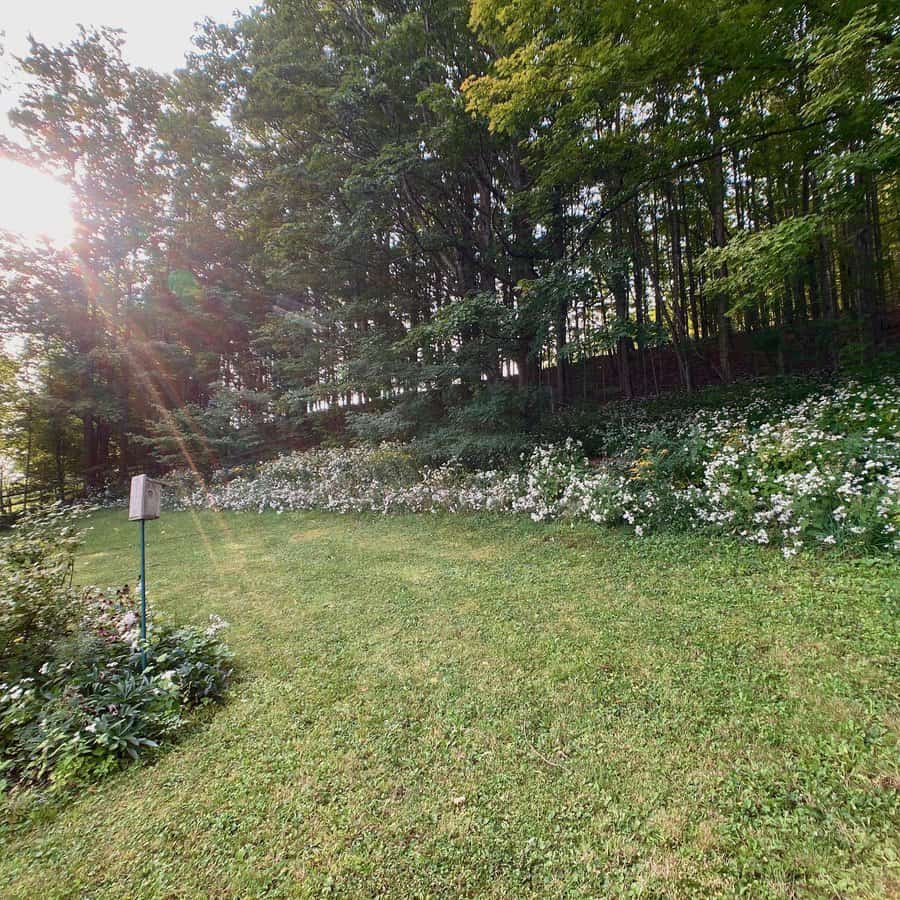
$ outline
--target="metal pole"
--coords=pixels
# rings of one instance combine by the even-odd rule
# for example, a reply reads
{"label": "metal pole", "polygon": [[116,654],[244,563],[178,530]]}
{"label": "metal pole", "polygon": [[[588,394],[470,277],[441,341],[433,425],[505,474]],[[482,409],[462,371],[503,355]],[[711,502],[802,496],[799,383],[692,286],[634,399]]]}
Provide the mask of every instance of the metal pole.
{"label": "metal pole", "polygon": [[142,518],[140,521],[140,575],[141,597],[140,622],[141,660],[141,671],[145,669],[147,664],[146,655],[147,626],[146,619],[146,586],[145,563],[145,522]]}

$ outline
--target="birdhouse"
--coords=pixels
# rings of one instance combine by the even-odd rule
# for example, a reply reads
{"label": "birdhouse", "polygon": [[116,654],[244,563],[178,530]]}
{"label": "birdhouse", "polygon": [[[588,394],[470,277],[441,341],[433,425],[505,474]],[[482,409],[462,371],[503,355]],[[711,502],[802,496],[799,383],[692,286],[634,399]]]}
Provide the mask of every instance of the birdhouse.
{"label": "birdhouse", "polygon": [[157,519],[160,515],[161,487],[160,483],[143,474],[131,478],[129,510],[129,521]]}

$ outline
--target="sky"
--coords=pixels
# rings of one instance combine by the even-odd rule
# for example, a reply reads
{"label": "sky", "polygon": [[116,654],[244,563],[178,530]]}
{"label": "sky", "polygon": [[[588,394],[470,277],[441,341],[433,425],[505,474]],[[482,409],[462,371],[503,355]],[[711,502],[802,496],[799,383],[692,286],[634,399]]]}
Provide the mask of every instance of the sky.
{"label": "sky", "polygon": [[[78,24],[122,28],[125,32],[125,56],[130,63],[168,73],[182,64],[185,53],[189,51],[195,23],[207,17],[220,21],[230,21],[234,11],[248,11],[252,0],[69,0],[0,0],[0,42],[6,51],[0,59],[0,133],[15,137],[8,123],[7,113],[14,105],[21,83],[12,57],[26,53],[29,32],[40,42],[52,45],[69,42],[76,37]],[[57,244],[66,244],[71,239],[72,227],[68,193],[63,185],[20,164],[0,157],[0,229],[20,233],[30,240],[43,233]]]}

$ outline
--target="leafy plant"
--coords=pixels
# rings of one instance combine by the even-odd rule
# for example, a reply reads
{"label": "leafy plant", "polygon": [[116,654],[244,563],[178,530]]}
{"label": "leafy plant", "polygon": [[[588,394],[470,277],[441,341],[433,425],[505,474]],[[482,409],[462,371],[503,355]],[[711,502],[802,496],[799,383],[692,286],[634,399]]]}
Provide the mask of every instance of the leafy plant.
{"label": "leafy plant", "polygon": [[23,518],[0,543],[0,679],[14,678],[31,671],[41,664],[50,647],[69,626],[75,614],[78,594],[71,585],[73,552],[78,543],[77,513],[55,506],[45,511]]}
{"label": "leafy plant", "polygon": [[0,786],[47,783],[58,787],[97,778],[158,748],[184,724],[188,709],[223,697],[232,673],[231,653],[218,635],[225,623],[214,618],[206,630],[162,624],[152,628],[150,642],[143,647],[139,639],[137,601],[127,586],[118,590],[76,589],[71,584],[73,554],[78,542],[77,511],[58,509],[24,521],[0,543]]}
{"label": "leafy plant", "polygon": [[[753,542],[778,544],[786,556],[802,548],[834,545],[849,549],[872,548],[897,549],[900,524],[900,445],[897,441],[898,384],[892,377],[867,384],[852,381],[813,388],[809,381],[782,386],[762,385],[724,405],[716,393],[675,413],[660,415],[651,406],[607,409],[604,418],[582,426],[599,458],[589,460],[583,442],[570,436],[523,451],[519,465],[489,466],[492,456],[473,453],[429,467],[404,444],[298,452],[261,465],[257,473],[183,495],[183,505],[236,509],[320,509],[340,512],[357,511],[501,510],[526,513],[536,520],[583,518],[608,525],[626,523],[638,533],[689,527],[726,531]],[[498,435],[485,420],[482,450]]]}

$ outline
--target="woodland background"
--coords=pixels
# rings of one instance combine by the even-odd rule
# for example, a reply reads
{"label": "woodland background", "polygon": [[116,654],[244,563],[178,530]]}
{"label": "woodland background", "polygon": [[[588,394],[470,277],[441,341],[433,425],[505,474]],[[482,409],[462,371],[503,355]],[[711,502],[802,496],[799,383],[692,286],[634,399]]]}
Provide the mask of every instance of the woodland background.
{"label": "woodland background", "polygon": [[202,473],[287,448],[357,440],[409,440],[429,459],[461,458],[477,466],[509,456],[553,429],[571,410],[758,376],[892,366],[898,338],[900,20],[893,2],[482,0],[347,0],[272,0],[231,24],[204,23],[185,67],[170,78],[125,63],[119,33],[88,29],[71,45],[50,48],[35,40],[20,64],[30,83],[11,119],[23,139],[0,149],[65,181],[74,195],[77,235],[70,249],[31,245],[11,234],[0,240],[0,418],[5,492],[12,478],[34,493],[61,497],[187,462]]}

